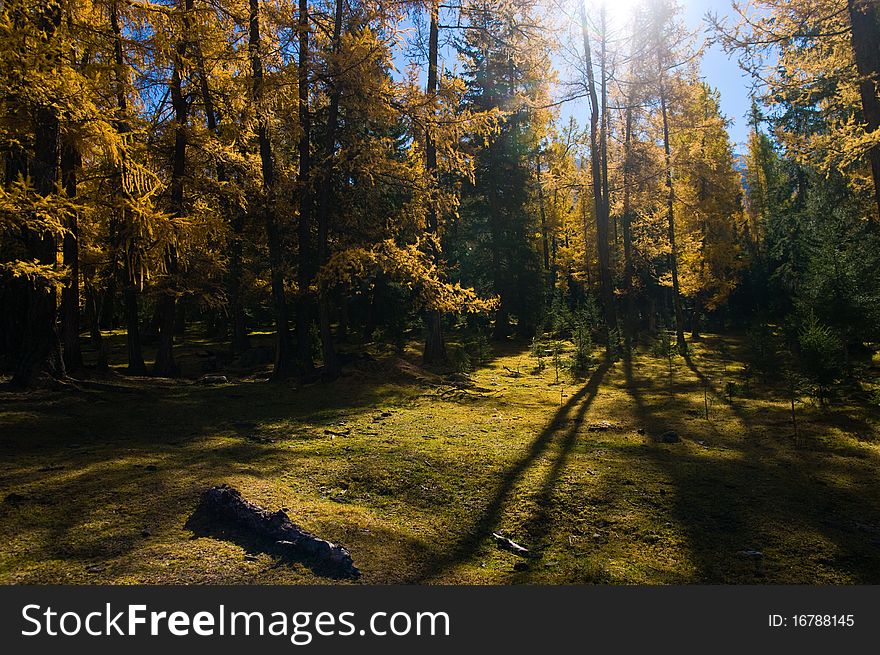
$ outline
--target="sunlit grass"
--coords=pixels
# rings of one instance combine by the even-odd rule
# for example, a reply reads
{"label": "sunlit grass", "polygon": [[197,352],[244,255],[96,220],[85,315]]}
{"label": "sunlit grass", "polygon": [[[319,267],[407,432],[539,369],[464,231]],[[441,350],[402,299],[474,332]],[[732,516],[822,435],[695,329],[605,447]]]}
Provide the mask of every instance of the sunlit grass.
{"label": "sunlit grass", "polygon": [[[368,370],[356,370],[331,385],[232,381],[222,386],[138,380],[136,394],[94,390],[21,396],[4,392],[0,424],[0,582],[227,583],[311,583],[324,581],[302,565],[278,565],[268,554],[247,552],[234,542],[195,537],[184,525],[204,488],[226,481],[263,506],[286,509],[296,523],[349,548],[366,582],[497,583],[880,583],[880,504],[877,408],[843,401],[826,411],[807,403],[798,407],[801,439],[793,438],[786,401],[756,382],[747,398],[723,392],[740,370],[738,340],[708,337],[692,344],[690,361],[676,357],[670,377],[667,361],[641,351],[576,381],[566,371],[557,385],[552,365],[539,374],[526,346],[507,345],[472,376],[480,391],[455,392],[436,375],[417,381],[390,357]],[[497,529],[538,555],[528,561],[496,548],[489,536]],[[655,439],[665,430],[676,430],[682,442],[666,444]],[[739,555],[744,549],[763,552],[761,565]],[[609,430],[589,430],[604,420],[613,425]],[[186,350],[181,361],[197,362]]]}

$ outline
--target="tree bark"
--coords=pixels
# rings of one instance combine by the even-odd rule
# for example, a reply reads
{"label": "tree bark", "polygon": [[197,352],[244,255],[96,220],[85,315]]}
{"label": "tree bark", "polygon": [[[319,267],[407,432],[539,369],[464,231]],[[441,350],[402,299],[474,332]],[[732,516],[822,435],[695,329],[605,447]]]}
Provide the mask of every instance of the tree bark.
{"label": "tree bark", "polygon": [[676,344],[679,351],[683,356],[687,351],[687,346],[684,334],[684,320],[680,294],[675,233],[674,203],[675,199],[672,172],[671,152],[666,94],[662,71],[661,70],[660,85],[660,98],[663,129],[665,178],[667,190],[667,204],[668,238],[670,246],[670,252],[669,261],[673,283],[672,296],[676,327]]}
{"label": "tree bark", "polygon": [[[188,96],[183,94],[182,81],[189,43],[189,14],[193,7],[193,0],[182,0],[177,9],[182,12],[182,22],[183,30],[175,47],[172,74],[169,89],[174,116],[174,146],[172,156],[170,191],[172,221],[185,215],[184,192],[186,170],[187,126],[190,104]],[[174,359],[173,352],[177,298],[178,255],[176,247],[172,244],[166,248],[165,257],[167,285],[158,302],[158,313],[159,341],[157,354],[153,369],[154,376],[175,377],[181,373]]]}
{"label": "tree bark", "polygon": [[108,366],[106,348],[105,342],[101,333],[99,304],[97,292],[92,286],[87,283],[85,291],[86,319],[89,325],[90,339],[91,346],[97,352],[97,369],[101,371],[106,370]]}
{"label": "tree bark", "polygon": [[[852,28],[851,38],[857,70],[861,79],[859,86],[864,121],[868,132],[872,133],[880,129],[880,98],[878,98],[878,83],[880,83],[880,24],[880,9],[876,0],[846,0]],[[869,150],[868,155],[873,178],[875,203],[880,216],[880,146],[876,145]]]}
{"label": "tree bark", "polygon": [[[333,178],[340,97],[337,62],[334,57],[331,67],[330,83],[332,87],[330,95],[326,133],[325,156],[325,164],[322,176],[317,216],[318,238],[318,261],[320,266],[325,265],[329,257],[328,247],[329,231],[329,214],[332,182]],[[322,376],[326,380],[335,379],[340,374],[340,366],[334,347],[330,321],[329,291],[324,284],[319,290],[319,323],[323,362]],[[343,15],[343,0],[336,0],[332,43],[331,48],[334,56],[339,55]]]}
{"label": "tree bark", "polygon": [[[599,269],[600,295],[605,327],[606,357],[610,359],[613,351],[612,332],[616,325],[613,294],[613,284],[610,267],[609,226],[609,207],[606,196],[606,181],[603,173],[606,144],[606,139],[602,115],[608,108],[600,107],[595,83],[586,15],[583,3],[580,8],[584,58],[590,104],[590,118],[591,174],[596,225],[596,238]],[[603,124],[600,135],[600,120]],[[600,63],[604,72],[604,61]],[[606,96],[603,90],[603,101]],[[604,78],[602,82],[604,88]]]}
{"label": "tree bark", "polygon": [[[230,348],[233,353],[241,353],[249,347],[247,327],[242,299],[242,268],[243,246],[244,214],[239,208],[233,208],[228,200],[223,186],[231,180],[225,164],[220,160],[216,165],[217,180],[220,186],[219,195],[219,203],[223,215],[229,219],[232,230],[232,235],[229,245],[229,265],[226,281],[229,298],[229,311],[231,327],[231,339]],[[200,41],[195,41],[195,48],[207,128],[218,140],[220,136],[219,124],[220,118],[214,102]]]}
{"label": "tree bark", "polygon": [[637,333],[633,277],[634,273],[631,224],[632,220],[631,192],[632,182],[632,145],[633,111],[631,104],[631,99],[627,99],[628,105],[625,112],[624,142],[623,187],[623,206],[622,225],[624,252],[624,296],[625,308],[624,331],[627,348],[629,349]]}
{"label": "tree bark", "polygon": [[275,314],[276,332],[276,344],[273,377],[282,378],[289,376],[293,371],[293,359],[289,328],[289,319],[284,287],[283,260],[281,235],[275,210],[274,196],[275,190],[275,173],[271,145],[268,135],[268,127],[262,106],[263,90],[263,65],[260,47],[261,40],[260,33],[259,0],[249,0],[249,40],[248,45],[253,77],[252,99],[258,118],[258,139],[266,206],[263,209],[269,252],[271,275],[271,290]]}
{"label": "tree bark", "polygon": [[539,205],[539,211],[541,224],[542,246],[542,251],[544,270],[550,272],[550,251],[548,231],[546,216],[544,194],[542,180],[542,172],[540,152],[538,152],[535,157],[536,163],[536,168],[537,186]]}
{"label": "tree bark", "polygon": [[[433,257],[436,263],[440,257],[439,242],[439,221],[433,188],[437,183],[437,153],[434,141],[429,132],[425,135],[426,159],[426,171],[430,179],[432,191],[427,218],[427,224]],[[426,317],[426,328],[427,332],[423,354],[423,363],[430,365],[443,365],[449,362],[442,327],[442,316],[439,311],[431,310]],[[429,100],[432,104],[437,92],[438,80],[439,0],[431,0],[430,11],[428,66],[426,92]]]}
{"label": "tree bark", "polygon": [[[26,318],[21,348],[12,379],[13,386],[26,387],[33,386],[41,373],[45,372],[56,378],[66,377],[59,336],[56,328],[57,294],[54,286],[41,281],[27,283],[23,296],[24,306],[20,308]],[[34,113],[34,151],[30,166],[30,172],[36,193],[44,198],[55,193],[59,174],[60,154],[60,123],[56,108],[48,103],[37,107]],[[29,259],[39,264],[56,266],[57,244],[54,235],[29,231],[25,236],[25,245]],[[38,19],[44,43],[50,47],[61,21],[61,5],[55,0],[47,0]]]}
{"label": "tree bark", "polygon": [[[67,371],[77,371],[83,369],[82,351],[79,337],[80,329],[80,285],[78,216],[74,210],[68,215],[67,230],[63,242],[63,263],[69,271],[69,280],[62,292],[62,329],[64,362]],[[74,199],[77,194],[77,171],[81,163],[80,153],[72,142],[66,141],[62,144],[61,161],[61,174],[63,187],[68,198]]]}
{"label": "tree bark", "polygon": [[311,328],[313,312],[310,289],[314,273],[314,266],[311,245],[311,212],[312,206],[311,179],[311,120],[309,102],[310,53],[309,48],[309,11],[308,0],[299,0],[298,33],[299,44],[298,99],[298,109],[300,125],[300,136],[298,145],[299,165],[299,184],[298,195],[299,213],[298,236],[298,291],[296,321],[297,358],[302,369],[307,372],[314,368],[311,345]]}
{"label": "tree bark", "polygon": [[[133,375],[145,375],[147,371],[143,356],[140,338],[137,273],[135,269],[136,255],[136,246],[130,239],[120,236],[119,220],[114,217],[111,226],[111,241],[116,252],[121,251],[123,259],[123,304],[124,320],[126,328],[127,372]],[[117,3],[112,1],[110,8],[110,21],[114,39],[115,87],[118,115],[116,129],[119,135],[124,138],[130,131],[128,120],[128,105],[124,78],[125,65],[123,53],[122,36]],[[123,227],[128,225],[132,219],[128,205],[129,199],[125,186],[126,164],[124,158],[113,173],[117,197],[121,207],[120,211]]]}

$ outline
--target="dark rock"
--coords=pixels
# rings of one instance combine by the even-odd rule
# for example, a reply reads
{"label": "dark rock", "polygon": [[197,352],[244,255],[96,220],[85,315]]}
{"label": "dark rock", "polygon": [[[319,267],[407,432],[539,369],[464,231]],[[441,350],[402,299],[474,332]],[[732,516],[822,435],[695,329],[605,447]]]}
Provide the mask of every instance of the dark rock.
{"label": "dark rock", "polygon": [[664,443],[670,444],[675,443],[679,443],[681,440],[677,432],[673,430],[667,430],[660,435],[659,440]]}
{"label": "dark rock", "polygon": [[525,562],[517,562],[513,567],[515,571],[525,571],[529,570],[529,564]]}
{"label": "dark rock", "polygon": [[4,503],[12,505],[17,505],[27,501],[29,499],[25,496],[14,492],[7,495],[4,500]]}

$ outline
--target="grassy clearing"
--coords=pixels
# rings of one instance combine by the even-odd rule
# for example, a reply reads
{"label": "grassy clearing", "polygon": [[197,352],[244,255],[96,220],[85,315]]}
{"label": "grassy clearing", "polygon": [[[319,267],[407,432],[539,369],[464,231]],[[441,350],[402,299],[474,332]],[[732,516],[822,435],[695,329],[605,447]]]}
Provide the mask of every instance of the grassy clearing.
{"label": "grassy clearing", "polygon": [[[843,404],[828,410],[799,406],[799,438],[793,436],[787,403],[757,386],[747,398],[725,396],[726,383],[739,369],[737,339],[708,336],[692,344],[690,359],[675,358],[671,377],[667,361],[642,352],[608,366],[595,366],[587,379],[555,381],[552,365],[539,374],[526,346],[506,346],[472,376],[479,390],[459,391],[401,358],[387,357],[328,385],[268,384],[246,374],[220,386],[141,379],[124,380],[127,389],[21,395],[0,391],[0,583],[312,583],[326,581],[301,564],[285,564],[233,541],[196,536],[184,526],[203,488],[225,481],[267,508],[286,508],[295,522],[349,548],[367,583],[880,583],[880,412],[875,404]],[[489,534],[499,530],[539,555],[527,561],[495,547]],[[666,430],[676,430],[682,442],[669,444],[656,440]],[[196,366],[196,351],[180,353],[185,366]],[[760,563],[739,554],[747,549],[764,553]],[[610,429],[590,430],[606,420]]]}

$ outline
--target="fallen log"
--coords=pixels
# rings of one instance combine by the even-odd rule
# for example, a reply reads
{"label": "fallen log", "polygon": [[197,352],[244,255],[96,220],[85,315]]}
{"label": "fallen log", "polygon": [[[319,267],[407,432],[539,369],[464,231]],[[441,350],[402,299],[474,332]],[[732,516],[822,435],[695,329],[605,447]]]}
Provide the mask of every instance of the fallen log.
{"label": "fallen log", "polygon": [[215,520],[232,525],[247,532],[257,540],[267,542],[284,556],[294,559],[308,559],[334,574],[343,577],[357,578],[360,574],[347,549],[316,536],[293,523],[284,510],[270,512],[244,499],[239,491],[225,484],[221,484],[204,491],[197,511]]}

